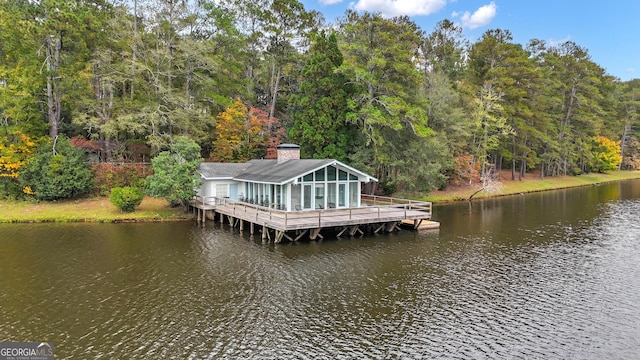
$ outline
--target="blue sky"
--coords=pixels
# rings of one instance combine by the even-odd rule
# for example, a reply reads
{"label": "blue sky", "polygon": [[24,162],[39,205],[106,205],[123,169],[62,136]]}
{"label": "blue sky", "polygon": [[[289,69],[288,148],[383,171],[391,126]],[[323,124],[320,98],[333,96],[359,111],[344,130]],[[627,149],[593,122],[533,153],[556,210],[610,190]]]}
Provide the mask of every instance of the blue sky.
{"label": "blue sky", "polygon": [[444,19],[448,19],[462,26],[464,35],[474,43],[486,30],[499,28],[511,31],[515,42],[526,46],[529,40],[534,38],[544,40],[550,43],[559,43],[569,40],[587,49],[593,61],[605,69],[607,73],[625,81],[640,77],[640,0],[581,1],[573,0],[397,0],[301,0],[307,10],[317,10],[324,14],[327,22],[334,22],[336,18],[341,17],[348,8],[361,11],[378,12],[386,16],[408,15],[427,33],[432,31],[436,23]]}

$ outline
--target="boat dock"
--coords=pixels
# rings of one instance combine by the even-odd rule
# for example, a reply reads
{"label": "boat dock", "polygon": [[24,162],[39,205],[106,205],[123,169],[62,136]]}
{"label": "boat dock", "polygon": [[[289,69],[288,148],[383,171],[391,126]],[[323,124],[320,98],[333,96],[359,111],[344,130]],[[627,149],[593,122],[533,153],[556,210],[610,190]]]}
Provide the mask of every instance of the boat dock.
{"label": "boat dock", "polygon": [[335,230],[337,238],[346,235],[353,236],[364,233],[366,229],[376,234],[382,231],[391,232],[395,231],[401,223],[412,224],[414,229],[419,229],[424,222],[428,222],[434,226],[435,222],[431,222],[432,208],[432,203],[411,200],[367,195],[361,195],[361,202],[363,206],[355,208],[285,211],[240,201],[224,198],[196,196],[191,205],[198,220],[204,223],[207,218],[229,224],[233,227],[238,227],[242,233],[247,227],[250,234],[254,234],[257,228],[261,230],[263,240],[279,243],[284,239],[294,242],[307,237],[311,240],[324,239],[322,232],[329,229]]}

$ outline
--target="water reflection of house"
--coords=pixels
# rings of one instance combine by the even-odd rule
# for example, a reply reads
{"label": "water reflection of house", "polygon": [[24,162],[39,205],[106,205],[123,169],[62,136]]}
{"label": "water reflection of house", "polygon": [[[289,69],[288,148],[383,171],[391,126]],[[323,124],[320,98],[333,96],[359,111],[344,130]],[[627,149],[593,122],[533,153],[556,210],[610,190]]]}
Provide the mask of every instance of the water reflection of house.
{"label": "water reflection of house", "polygon": [[361,185],[378,179],[336,160],[328,159],[300,159],[300,146],[291,144],[282,144],[277,149],[277,159],[251,160],[245,163],[202,163],[200,167],[202,186],[198,193],[199,196],[206,197],[227,198],[275,209],[289,211],[341,208],[356,208],[361,206]]}

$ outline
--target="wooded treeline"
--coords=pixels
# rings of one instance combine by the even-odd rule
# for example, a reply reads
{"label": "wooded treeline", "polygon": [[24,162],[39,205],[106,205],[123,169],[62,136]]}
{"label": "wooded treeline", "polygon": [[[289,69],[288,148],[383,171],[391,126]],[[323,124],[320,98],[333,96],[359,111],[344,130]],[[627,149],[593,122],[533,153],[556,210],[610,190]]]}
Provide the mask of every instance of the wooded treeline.
{"label": "wooded treeline", "polygon": [[200,145],[204,157],[218,161],[239,161],[267,156],[268,149],[281,142],[299,143],[304,157],[334,158],[375,175],[385,191],[428,191],[454,183],[484,182],[499,171],[510,171],[514,179],[535,171],[538,177],[640,167],[640,120],[637,113],[640,99],[640,80],[621,82],[591,60],[586,48],[572,42],[553,45],[534,38],[524,46],[514,42],[508,29],[489,30],[474,43],[467,42],[459,26],[445,19],[429,32],[405,17],[387,19],[376,14],[348,11],[334,24],[327,24],[319,13],[306,10],[298,0],[113,0],[0,0],[0,173],[11,179],[33,152],[29,150],[42,136],[74,138],[75,145],[99,155],[101,161],[145,161],[170,145],[177,136],[188,136]]}

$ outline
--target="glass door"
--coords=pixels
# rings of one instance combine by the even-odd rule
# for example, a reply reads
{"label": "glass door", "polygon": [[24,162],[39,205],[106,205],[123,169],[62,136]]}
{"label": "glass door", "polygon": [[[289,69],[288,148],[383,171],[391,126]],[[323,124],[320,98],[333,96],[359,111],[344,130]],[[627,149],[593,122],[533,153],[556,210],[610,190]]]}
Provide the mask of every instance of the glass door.
{"label": "glass door", "polygon": [[339,183],[338,186],[338,207],[347,207],[347,184],[345,183]]}
{"label": "glass door", "polygon": [[325,187],[323,183],[316,183],[315,186],[315,208],[318,209],[324,209],[325,207]]}
{"label": "glass door", "polygon": [[329,182],[327,185],[327,208],[329,209],[336,208],[337,200],[337,185],[338,184]]}
{"label": "glass door", "polygon": [[306,209],[312,209],[313,204],[312,197],[312,185],[310,184],[304,184],[303,187],[303,208]]}

